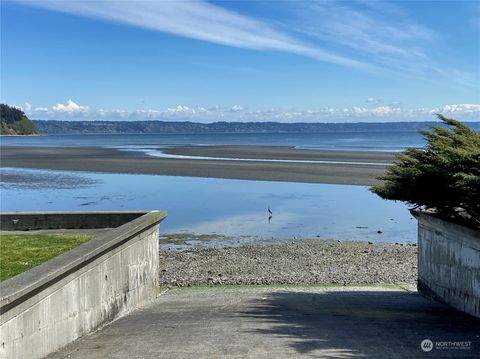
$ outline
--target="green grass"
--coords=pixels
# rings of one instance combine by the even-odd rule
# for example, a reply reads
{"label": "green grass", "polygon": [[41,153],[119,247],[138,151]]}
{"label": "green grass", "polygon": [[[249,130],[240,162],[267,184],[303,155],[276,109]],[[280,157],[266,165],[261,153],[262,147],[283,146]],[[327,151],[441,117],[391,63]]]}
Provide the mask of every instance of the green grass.
{"label": "green grass", "polygon": [[30,269],[93,238],[87,235],[48,234],[32,235],[8,235],[0,235],[0,281],[3,281]]}

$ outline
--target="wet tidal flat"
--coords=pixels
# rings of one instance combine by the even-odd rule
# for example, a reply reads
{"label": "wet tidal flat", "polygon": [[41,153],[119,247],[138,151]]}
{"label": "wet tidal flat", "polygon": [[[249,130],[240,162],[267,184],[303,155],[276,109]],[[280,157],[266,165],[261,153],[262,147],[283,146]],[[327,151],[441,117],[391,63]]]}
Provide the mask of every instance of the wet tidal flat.
{"label": "wet tidal flat", "polygon": [[[168,210],[168,216],[161,226],[161,233],[170,235],[170,240],[162,242],[163,249],[183,249],[198,246],[208,247],[237,246],[249,243],[271,243],[302,239],[324,239],[359,240],[375,242],[416,243],[416,222],[411,217],[407,206],[401,203],[383,200],[372,194],[366,186],[316,184],[290,182],[236,180],[189,177],[46,170],[11,168],[1,168],[1,184],[2,196],[0,207],[2,211],[140,210],[159,209]],[[208,235],[208,240],[204,237],[199,239],[198,235]],[[267,212],[270,207],[272,215]]]}

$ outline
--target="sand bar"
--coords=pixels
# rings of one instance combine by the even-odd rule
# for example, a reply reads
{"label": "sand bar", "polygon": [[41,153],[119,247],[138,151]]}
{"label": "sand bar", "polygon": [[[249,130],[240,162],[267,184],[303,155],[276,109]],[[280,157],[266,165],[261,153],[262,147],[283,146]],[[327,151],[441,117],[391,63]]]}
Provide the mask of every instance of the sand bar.
{"label": "sand bar", "polygon": [[300,149],[289,147],[267,146],[229,145],[215,145],[211,146],[192,146],[172,147],[163,149],[162,152],[169,154],[182,155],[211,157],[238,158],[284,160],[300,161],[303,160],[310,161],[355,162],[362,163],[366,162],[375,163],[389,163],[394,160],[395,154],[391,152],[365,151],[315,150],[304,149]]}
{"label": "sand bar", "polygon": [[253,160],[243,161],[204,159],[195,159],[161,158],[149,156],[143,153],[96,147],[12,147],[1,147],[0,156],[2,167],[37,168],[42,169],[141,174],[148,174],[238,179],[339,184],[370,185],[377,183],[376,177],[384,173],[387,166],[380,163],[390,163],[394,158],[394,153],[378,152],[368,152],[309,150],[303,150],[286,147],[246,146],[223,146],[179,147],[164,149],[165,153],[193,156],[283,160],[331,161],[340,163],[263,162]]}

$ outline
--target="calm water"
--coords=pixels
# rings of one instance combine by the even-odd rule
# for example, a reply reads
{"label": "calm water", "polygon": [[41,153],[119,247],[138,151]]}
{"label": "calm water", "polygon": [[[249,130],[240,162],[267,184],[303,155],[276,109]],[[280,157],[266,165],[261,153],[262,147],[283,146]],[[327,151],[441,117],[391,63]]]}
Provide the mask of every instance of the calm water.
{"label": "calm water", "polygon": [[[162,225],[162,233],[173,233],[184,232],[202,234],[216,233],[239,238],[241,242],[280,240],[290,240],[296,238],[326,238],[413,243],[416,238],[416,223],[410,216],[405,204],[382,200],[368,191],[368,187],[337,185],[293,183],[138,175],[93,173],[2,168],[0,210],[5,211],[107,210],[166,209],[170,215]],[[237,144],[291,146],[316,149],[384,151],[398,151],[411,146],[422,147],[422,137],[416,132],[332,132],[324,133],[191,134],[91,135],[69,135],[1,137],[1,146],[92,146],[122,148],[149,149],[170,145],[202,145]],[[269,205],[273,212],[273,216],[269,222],[267,209]]]}
{"label": "calm water", "polygon": [[[121,210],[166,209],[169,214],[161,228],[163,233],[189,232],[202,234],[217,233],[241,238],[242,242],[298,239],[303,238],[326,238],[397,242],[407,243],[416,241],[416,224],[404,204],[383,200],[369,192],[367,187],[355,186],[215,179],[145,175],[111,174],[2,168],[1,197],[0,207],[1,211]],[[273,216],[269,222],[267,209],[270,205]]]}
{"label": "calm water", "polygon": [[323,149],[350,150],[399,151],[407,147],[421,147],[424,143],[420,134],[416,131],[394,132],[336,132],[314,133],[247,133],[233,134],[229,133],[221,134],[110,134],[88,135],[63,135],[0,137],[1,146],[54,146],[69,147],[73,146],[114,147],[148,147],[164,145],[233,145],[238,144],[284,146],[295,146],[300,148]]}

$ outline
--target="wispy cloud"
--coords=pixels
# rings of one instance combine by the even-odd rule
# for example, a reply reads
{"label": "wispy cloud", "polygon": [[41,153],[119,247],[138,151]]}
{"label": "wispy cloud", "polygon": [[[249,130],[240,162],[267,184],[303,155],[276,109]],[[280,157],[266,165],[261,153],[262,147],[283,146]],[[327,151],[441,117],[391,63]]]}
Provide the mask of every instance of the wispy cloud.
{"label": "wispy cloud", "polygon": [[388,105],[378,105],[374,107],[368,107],[356,106],[341,108],[325,107],[317,109],[294,110],[288,111],[279,109],[257,110],[252,110],[239,105],[228,107],[217,106],[209,107],[179,105],[171,108],[161,109],[141,109],[132,111],[96,109],[69,100],[64,104],[57,104],[49,108],[43,107],[34,108],[29,104],[20,107],[33,119],[46,120],[149,120],[211,122],[220,121],[239,122],[256,121],[301,122],[357,122],[361,121],[370,122],[395,121],[421,121],[434,120],[437,113],[456,118],[463,121],[478,120],[480,116],[480,104],[451,104],[433,108],[404,108],[395,103]]}
{"label": "wispy cloud", "polygon": [[334,52],[310,45],[283,32],[277,30],[266,23],[207,2],[199,0],[165,1],[125,1],[99,0],[95,1],[81,0],[72,1],[58,0],[16,0],[19,2],[28,5],[71,14],[108,20],[210,42],[235,47],[249,49],[282,51],[310,57],[323,61],[345,66],[374,70],[375,66]]}
{"label": "wispy cloud", "polygon": [[383,103],[383,101],[379,99],[371,97],[369,98],[367,98],[365,102],[368,104],[373,105],[379,105]]}
{"label": "wispy cloud", "polygon": [[[347,47],[361,53],[377,56],[389,56],[412,58],[425,58],[426,56],[418,45],[423,40],[430,40],[435,36],[431,30],[406,19],[404,15],[399,20],[399,13],[391,14],[393,11],[391,5],[388,12],[377,1],[375,7],[371,6],[367,8],[352,7],[349,2],[328,2],[326,3],[309,3],[307,9],[308,13],[300,17],[302,24],[297,23],[297,28],[302,29],[310,35],[321,39],[334,45]],[[318,21],[319,17],[323,21]]]}
{"label": "wispy cloud", "polygon": [[[402,6],[392,2],[359,0],[355,1],[300,1],[264,2],[264,8],[260,18],[258,13],[249,15],[228,9],[226,3],[215,4],[202,0],[155,1],[149,0],[124,1],[120,0],[9,0],[27,5],[70,14],[120,23],[232,47],[255,50],[287,52],[342,66],[370,71],[379,74],[438,83],[446,81],[460,88],[478,89],[478,84],[473,74],[464,71],[439,64],[428,50],[442,36],[426,26],[415,21]],[[478,18],[478,6],[472,13],[472,19]],[[283,13],[280,19],[269,15],[278,12]]]}
{"label": "wispy cloud", "polygon": [[439,40],[440,35],[427,27],[414,21],[401,7],[391,2],[369,1],[325,1],[321,2],[306,2],[301,6],[296,6],[291,13],[290,25],[292,29],[313,39],[317,39],[324,47],[343,53],[354,53],[356,59],[367,62],[390,71],[397,76],[402,76],[427,81],[440,82],[446,80],[461,87],[474,88],[478,87],[473,75],[457,69],[443,67],[429,54],[428,49],[431,45]]}

